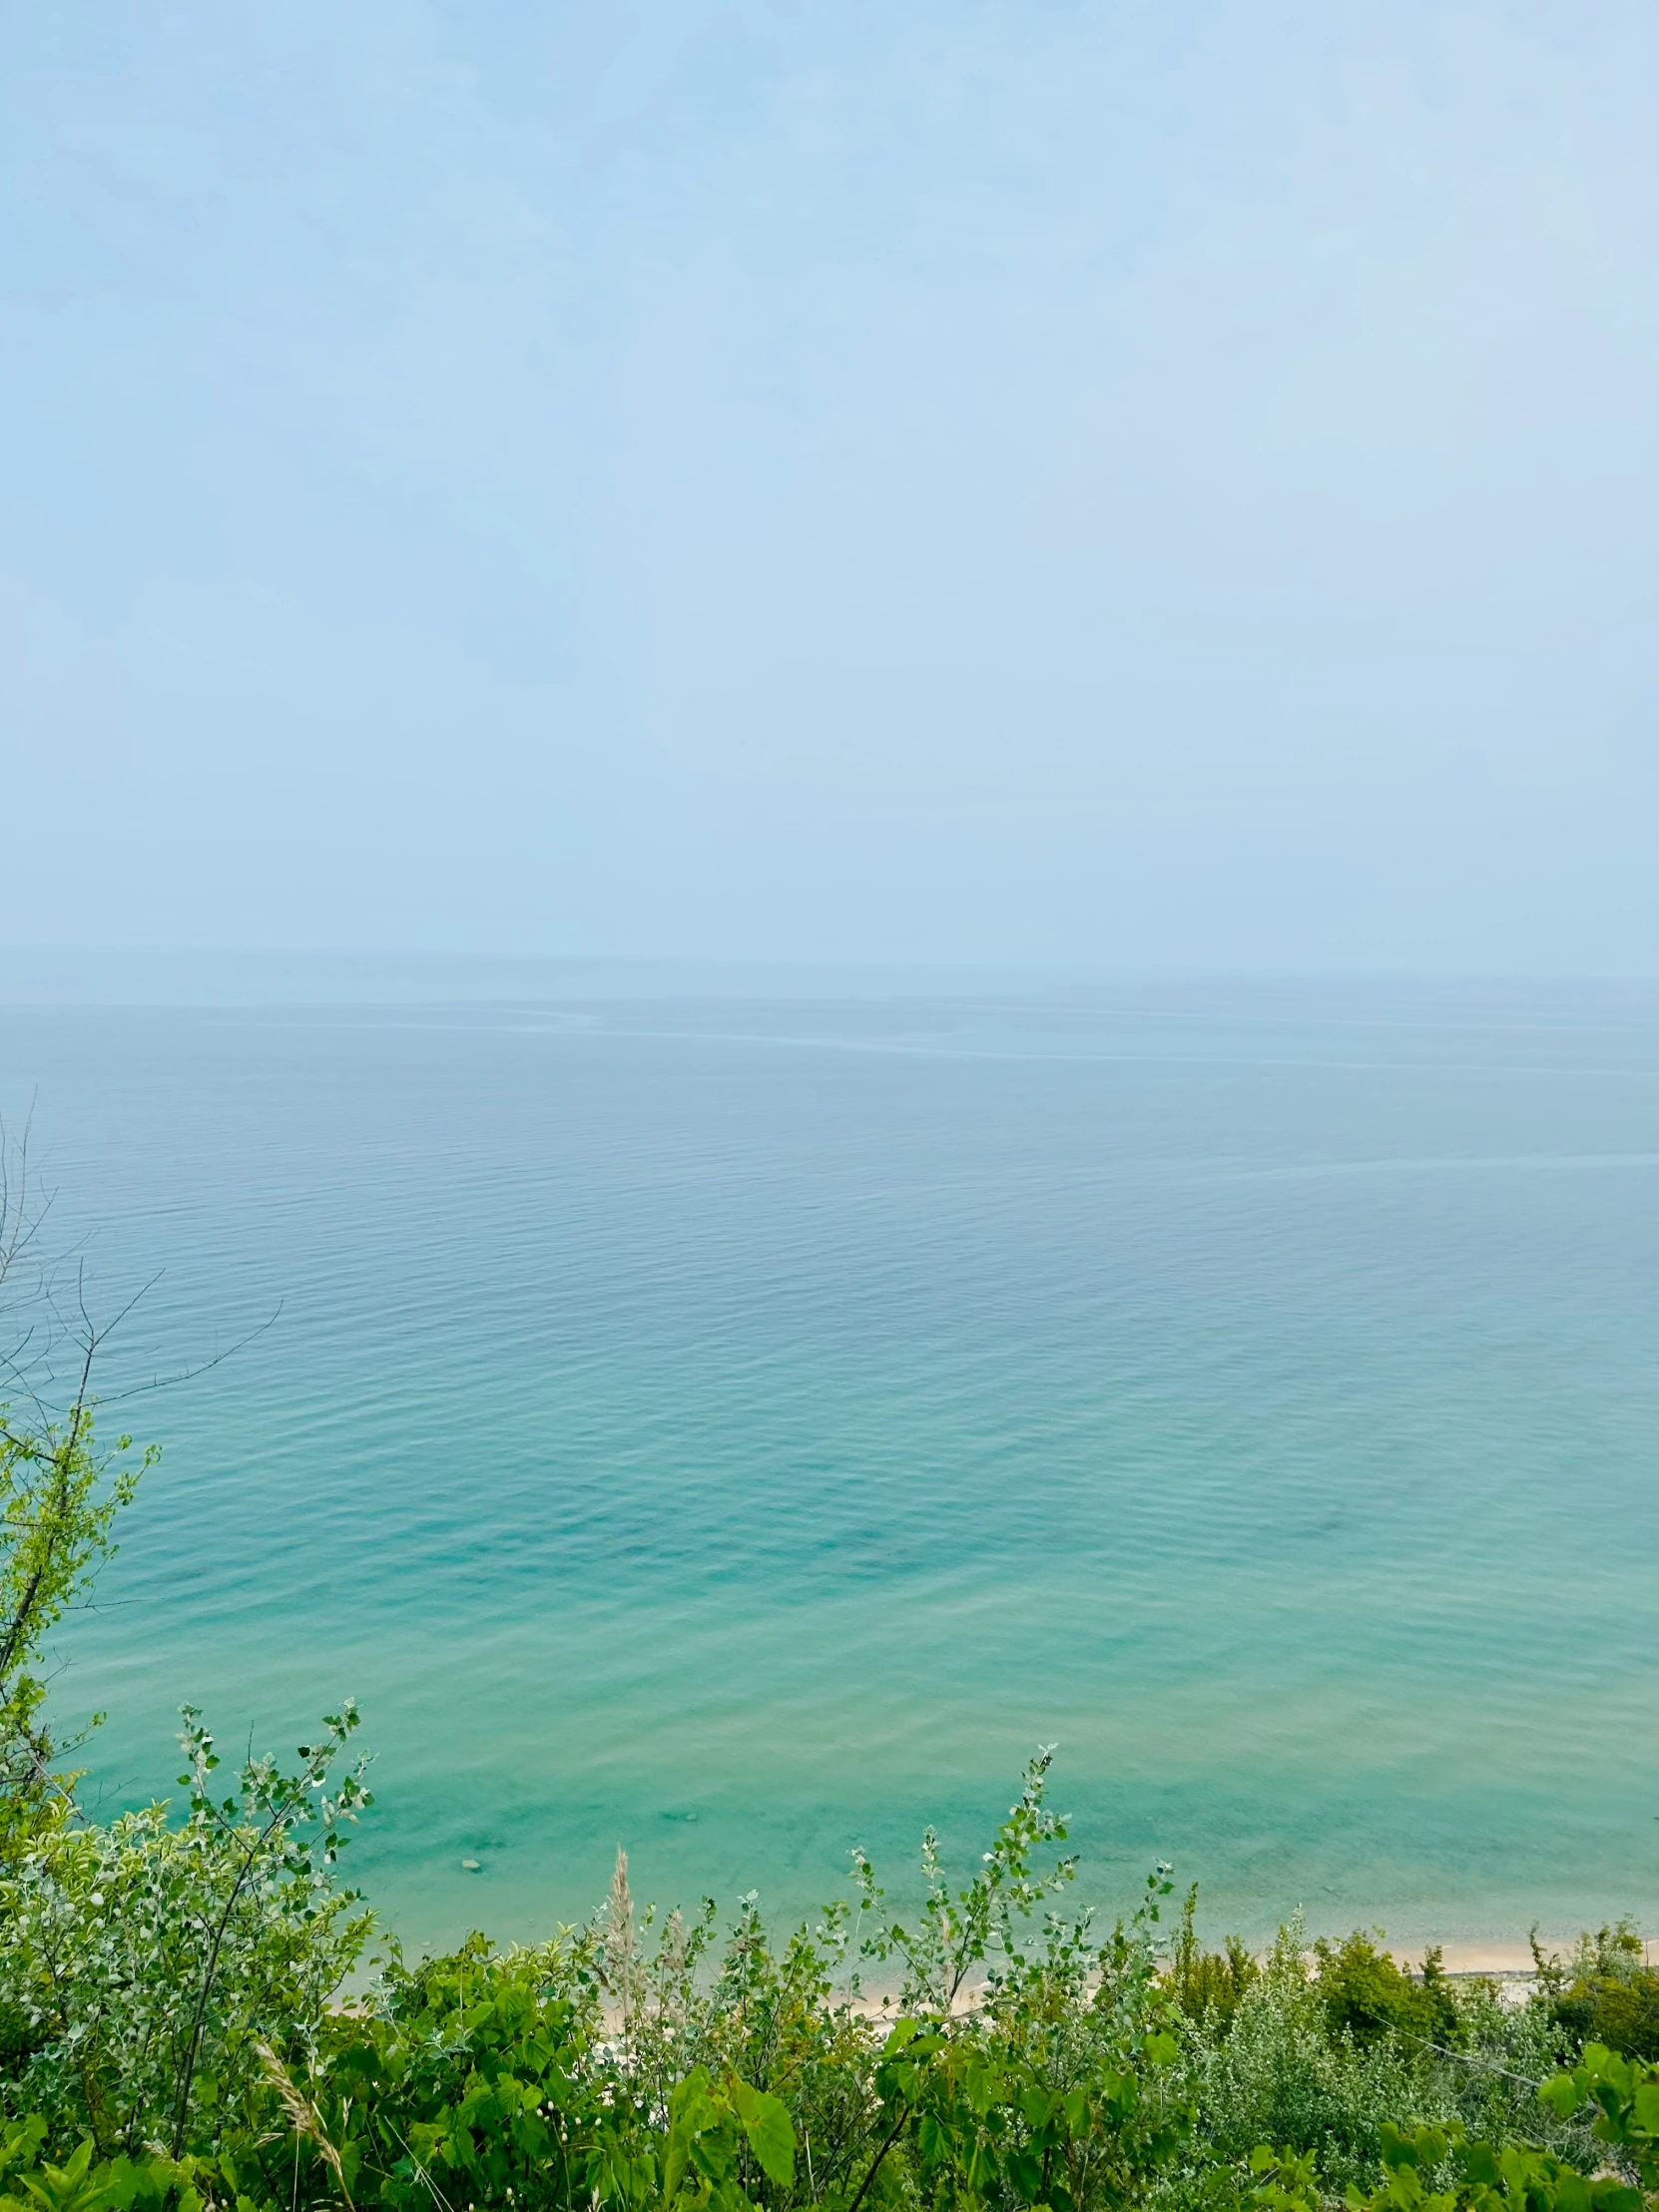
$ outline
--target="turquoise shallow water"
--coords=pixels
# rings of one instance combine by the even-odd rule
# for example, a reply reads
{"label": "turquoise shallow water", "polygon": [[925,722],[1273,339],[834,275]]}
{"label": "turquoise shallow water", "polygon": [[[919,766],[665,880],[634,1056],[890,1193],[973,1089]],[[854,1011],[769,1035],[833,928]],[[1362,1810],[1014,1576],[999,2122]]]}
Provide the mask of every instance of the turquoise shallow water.
{"label": "turquoise shallow water", "polygon": [[1659,1922],[1659,992],[1644,988],[1159,985],[908,999],[10,1012],[0,1016],[0,1106],[34,1106],[65,1238],[83,1229],[108,1298],[162,1268],[110,1371],[128,1382],[223,1346],[281,1304],[276,1323],[218,1370],[128,1415],[167,1444],[98,1598],[63,1638],[62,1710],[108,1707],[90,1785],[108,1808],[172,1786],[174,1708],[201,1702],[229,1744],[286,1747],[343,1691],[363,1704],[380,1794],[354,1872],[417,1942],[477,1924],[520,1935],[588,1911],[625,1841],[640,1894],[668,1903],[753,1889],[781,1916],[836,1895],[853,1841],[898,1870],[928,1816],[963,1851],[1003,1806],[1027,1749],[1050,1740],[1093,1896],[1121,1901],[1154,1855],[1201,1883],[1216,1926],[1259,1932],[1300,1901],[1316,1927],[1380,1919],[1396,1937],[1513,1936],[1618,1911]]}

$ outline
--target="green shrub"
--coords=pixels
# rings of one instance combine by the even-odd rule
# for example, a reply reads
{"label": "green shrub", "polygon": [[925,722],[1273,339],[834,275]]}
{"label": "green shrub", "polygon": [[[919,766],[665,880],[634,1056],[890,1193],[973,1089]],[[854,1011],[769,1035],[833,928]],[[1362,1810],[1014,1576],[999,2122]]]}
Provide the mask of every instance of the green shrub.
{"label": "green shrub", "polygon": [[362,1949],[370,1920],[330,1878],[340,1830],[367,1801],[358,1765],[329,1796],[328,1775],[358,1721],[347,1704],[290,1777],[266,1759],[246,1765],[235,1797],[212,1797],[213,1740],[187,1715],[190,1800],[185,1822],[170,1827],[164,1805],[124,1817],[110,1826],[61,1825],[42,1833],[0,1890],[0,2014],[18,2024],[11,2079],[0,2091],[13,2113],[40,2112],[65,2148],[84,2132],[105,2159],[155,2143],[173,2157],[212,2141],[238,2117],[263,2074],[262,2043],[299,2051],[311,2045],[341,1980]]}
{"label": "green shrub", "polygon": [[1214,2019],[1189,2031],[1190,2064],[1197,2100],[1199,2134],[1212,2154],[1224,2160],[1247,2158],[1253,2147],[1266,2141],[1295,2153],[1316,2153],[1323,2171],[1340,2184],[1367,2180],[1375,2173],[1382,2118],[1434,2117],[1446,2108],[1426,2080],[1419,2060],[1390,2034],[1360,2042],[1346,2026],[1334,2025],[1328,1993],[1309,1969],[1309,1946],[1299,1915],[1283,1928],[1269,1955],[1225,2023]]}
{"label": "green shrub", "polygon": [[1454,2044],[1460,2031],[1459,2015],[1441,1967],[1441,1953],[1432,1947],[1426,1954],[1420,1976],[1409,1975],[1366,1934],[1357,1931],[1338,1944],[1322,1939],[1314,1944],[1315,1976],[1333,2034],[1351,2034],[1357,2043],[1370,2043],[1391,2033],[1418,2044]]}
{"label": "green shrub", "polygon": [[1534,1938],[1533,1949],[1542,1983],[1549,1990],[1552,2014],[1568,2040],[1577,2045],[1595,2041],[1619,2053],[1650,2059],[1659,2058],[1659,1971],[1647,1964],[1645,1944],[1627,1921],[1582,1936],[1568,1963],[1543,1957]]}
{"label": "green shrub", "polygon": [[1220,1952],[1205,1952],[1195,1935],[1198,1887],[1195,1883],[1186,1896],[1167,1973],[1168,1987],[1178,2009],[1189,2020],[1225,2031],[1235,2017],[1240,2001],[1259,1976],[1260,1968],[1240,1936],[1228,1936]]}

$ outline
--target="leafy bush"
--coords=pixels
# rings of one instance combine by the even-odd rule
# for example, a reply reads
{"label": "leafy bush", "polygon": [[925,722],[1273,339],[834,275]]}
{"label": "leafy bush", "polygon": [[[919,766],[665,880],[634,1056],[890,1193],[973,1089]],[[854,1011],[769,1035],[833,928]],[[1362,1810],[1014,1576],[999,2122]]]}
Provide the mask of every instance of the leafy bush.
{"label": "leafy bush", "polygon": [[1224,2031],[1231,2025],[1243,1996],[1259,1977],[1260,1967],[1240,1936],[1227,1936],[1221,1952],[1205,1952],[1196,1935],[1197,1884],[1187,1892],[1168,1969],[1169,1990],[1179,2010],[1193,2023]]}
{"label": "leafy bush", "polygon": [[1441,1967],[1441,1951],[1429,1949],[1420,1976],[1409,1975],[1367,1935],[1358,1931],[1338,1944],[1323,1940],[1315,1943],[1316,1978],[1332,2033],[1351,2035],[1357,2043],[1368,2044],[1391,2033],[1410,2043],[1448,2045],[1458,2040],[1461,2019]]}
{"label": "leafy bush", "polygon": [[1569,1962],[1544,1957],[1532,1939],[1540,1980],[1549,1993],[1551,2013],[1567,2038],[1576,2043],[1595,2041],[1619,2053],[1650,2059],[1659,2058],[1659,1972],[1647,1964],[1645,1944],[1627,1921],[1582,1936]]}
{"label": "leafy bush", "polygon": [[42,1831],[69,1817],[74,1779],[53,1772],[58,1758],[76,1745],[56,1746],[41,1714],[46,1685],[37,1670],[40,1644],[114,1549],[111,1532],[116,1515],[134,1494],[139,1476],[158,1456],[153,1450],[134,1458],[132,1437],[122,1435],[108,1455],[97,1449],[88,1368],[66,1417],[56,1422],[42,1413],[30,1422],[15,1420],[10,1407],[0,1403],[0,1869],[16,1862]]}
{"label": "leafy bush", "polygon": [[1369,2179],[1376,2169],[1381,2119],[1437,2116],[1443,2108],[1438,2100],[1425,2103],[1427,2088],[1421,2068],[1390,2035],[1361,2044],[1346,2027],[1334,2026],[1327,1992],[1309,1969],[1309,1943],[1299,1916],[1286,1926],[1228,2021],[1213,2020],[1188,2031],[1200,2134],[1209,2149],[1223,2158],[1242,2159],[1260,2142],[1318,2154],[1322,2168],[1341,2184]]}
{"label": "leafy bush", "polygon": [[328,1775],[358,1721],[348,1704],[290,1777],[265,1759],[244,1767],[239,1794],[217,1802],[211,1794],[213,1740],[187,1714],[189,1813],[173,1828],[162,1805],[124,1817],[108,1827],[60,1824],[43,1833],[0,1889],[0,2013],[14,2024],[8,2104],[44,2115],[55,2141],[84,2132],[104,2159],[159,2143],[174,2157],[239,2116],[263,2070],[261,2042],[302,2051],[314,2042],[327,2005],[361,1948],[370,1923],[327,1872],[341,1841],[337,1830],[367,1801],[358,1766],[330,1797]]}

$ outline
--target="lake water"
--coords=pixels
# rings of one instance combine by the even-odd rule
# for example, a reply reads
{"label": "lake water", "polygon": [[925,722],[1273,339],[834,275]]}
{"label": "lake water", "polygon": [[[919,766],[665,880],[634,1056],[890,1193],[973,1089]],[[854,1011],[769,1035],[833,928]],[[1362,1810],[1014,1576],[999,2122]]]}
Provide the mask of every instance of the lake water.
{"label": "lake water", "polygon": [[520,1936],[589,1911],[625,1842],[638,1894],[666,1904],[755,1890],[782,1917],[839,1895],[853,1842],[898,1880],[928,1817],[955,1852],[975,1850],[1035,1743],[1057,1742],[1056,1784],[1095,1899],[1121,1904],[1155,1856],[1202,1885],[1206,1927],[1259,1934],[1300,1902],[1316,1929],[1379,1920],[1394,1936],[1513,1937],[1622,1911],[1659,1923],[1659,992],[1647,987],[1167,984],[852,997],[544,997],[540,1003],[14,1009],[0,1016],[0,1106],[34,1110],[63,1243],[84,1232],[101,1302],[163,1271],[110,1357],[113,1383],[207,1357],[276,1316],[222,1367],[122,1413],[167,1446],[89,1611],[62,1638],[61,1713],[107,1706],[88,1789],[107,1810],[173,1787],[175,1707],[201,1703],[228,1747],[289,1748],[338,1695],[359,1698],[381,1799],[349,1857],[377,1903],[416,1943],[476,1926]]}

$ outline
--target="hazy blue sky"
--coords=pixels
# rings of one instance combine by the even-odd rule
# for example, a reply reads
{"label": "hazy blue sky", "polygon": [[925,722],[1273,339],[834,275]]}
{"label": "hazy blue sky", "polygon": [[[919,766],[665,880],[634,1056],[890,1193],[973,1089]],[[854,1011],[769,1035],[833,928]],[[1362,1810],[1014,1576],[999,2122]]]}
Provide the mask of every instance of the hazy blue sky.
{"label": "hazy blue sky", "polygon": [[637,4],[265,0],[1,6],[0,789],[9,820],[0,940],[1652,972],[1659,963],[1659,15],[1652,1],[1228,0],[637,0]]}

